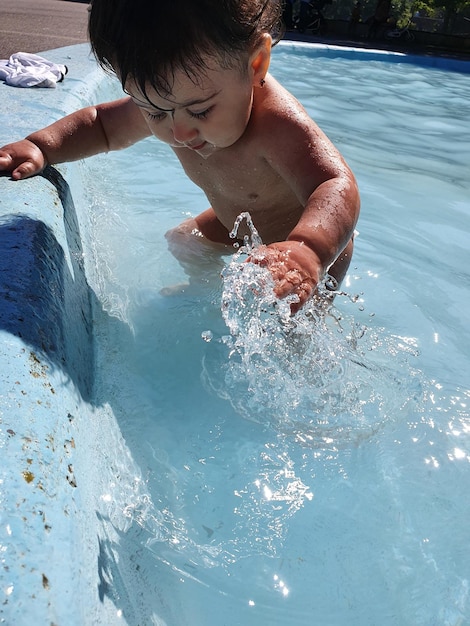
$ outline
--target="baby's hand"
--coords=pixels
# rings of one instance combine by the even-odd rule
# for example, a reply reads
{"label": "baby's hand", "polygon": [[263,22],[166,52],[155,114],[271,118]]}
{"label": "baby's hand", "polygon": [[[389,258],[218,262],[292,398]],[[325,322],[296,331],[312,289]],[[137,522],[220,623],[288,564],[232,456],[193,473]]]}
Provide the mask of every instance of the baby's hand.
{"label": "baby's hand", "polygon": [[321,277],[321,264],[315,253],[303,242],[291,241],[283,241],[260,247],[248,260],[267,268],[272,274],[275,284],[274,291],[277,297],[283,298],[291,294],[298,295],[299,301],[290,305],[292,313],[297,312],[306,302],[314,291]]}
{"label": "baby's hand", "polygon": [[47,164],[46,158],[43,153],[35,144],[25,139],[0,148],[0,171],[5,171],[10,172],[13,179],[18,180],[32,176],[42,171]]}

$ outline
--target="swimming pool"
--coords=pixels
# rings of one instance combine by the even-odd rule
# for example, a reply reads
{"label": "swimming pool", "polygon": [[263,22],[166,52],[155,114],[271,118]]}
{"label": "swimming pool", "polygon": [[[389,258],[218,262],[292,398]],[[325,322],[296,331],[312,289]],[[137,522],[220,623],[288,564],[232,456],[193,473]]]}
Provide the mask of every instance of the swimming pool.
{"label": "swimming pool", "polygon": [[[224,283],[217,269],[208,268],[204,284],[162,296],[162,290],[185,281],[185,275],[166,248],[164,233],[187,215],[206,209],[205,197],[181,175],[178,164],[166,148],[149,139],[125,152],[99,156],[79,165],[86,182],[75,201],[81,229],[83,249],[68,259],[77,279],[80,261],[84,264],[93,309],[93,390],[86,395],[84,382],[73,381],[81,396],[77,402],[95,421],[88,501],[97,519],[93,531],[100,547],[94,577],[97,608],[80,610],[86,617],[108,607],[108,622],[79,622],[206,626],[293,625],[462,625],[470,621],[468,523],[470,504],[467,494],[470,477],[469,338],[467,327],[470,298],[469,252],[470,74],[419,64],[419,59],[299,45],[280,45],[273,54],[272,71],[304,104],[312,116],[339,147],[358,177],[362,200],[359,235],[350,272],[331,312],[303,319],[289,328],[251,301],[243,307],[233,293],[242,279],[227,257]],[[99,82],[100,97],[119,95],[112,82]],[[68,166],[58,168],[67,180]]]}

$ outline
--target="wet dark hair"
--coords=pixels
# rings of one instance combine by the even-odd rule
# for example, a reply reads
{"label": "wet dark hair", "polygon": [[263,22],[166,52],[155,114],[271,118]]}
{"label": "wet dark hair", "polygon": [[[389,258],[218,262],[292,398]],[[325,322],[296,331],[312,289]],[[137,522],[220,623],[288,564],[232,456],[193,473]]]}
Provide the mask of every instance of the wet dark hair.
{"label": "wet dark hair", "polygon": [[145,95],[145,85],[149,84],[160,93],[170,93],[174,72],[181,69],[194,79],[207,68],[207,56],[214,58],[225,68],[242,67],[242,62],[260,41],[263,34],[269,33],[276,44],[282,35],[281,17],[282,13],[281,0],[92,0],[88,27],[91,46],[97,60],[104,69],[117,74],[123,86],[131,77]]}

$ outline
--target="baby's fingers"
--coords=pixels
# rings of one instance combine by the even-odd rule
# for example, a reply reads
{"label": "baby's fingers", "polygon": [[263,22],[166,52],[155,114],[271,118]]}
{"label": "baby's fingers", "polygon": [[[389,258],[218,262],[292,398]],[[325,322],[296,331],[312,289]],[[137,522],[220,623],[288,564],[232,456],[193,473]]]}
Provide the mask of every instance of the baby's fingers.
{"label": "baby's fingers", "polygon": [[288,272],[284,277],[275,282],[274,293],[279,299],[283,299],[289,296],[296,296],[298,300],[291,303],[291,313],[294,314],[308,301],[314,290],[313,282],[309,279],[302,280],[297,271]]}
{"label": "baby's fingers", "polygon": [[25,139],[2,147],[0,150],[0,171],[10,172],[13,179],[16,180],[27,178],[41,172],[46,164],[45,156],[39,148],[29,140]]}
{"label": "baby's fingers", "polygon": [[311,281],[306,280],[299,282],[293,283],[285,278],[280,280],[276,281],[274,289],[275,295],[279,298],[284,298],[292,294],[296,294],[300,297],[302,301],[306,301],[313,291],[313,286]]}
{"label": "baby's fingers", "polygon": [[3,151],[0,151],[0,171],[10,171],[13,167],[13,160],[10,154],[7,153]]}
{"label": "baby's fingers", "polygon": [[15,180],[19,180],[27,178],[33,176],[38,173],[43,169],[39,167],[34,163],[29,161],[26,161],[14,169],[11,173],[11,177]]}
{"label": "baby's fingers", "polygon": [[30,160],[26,160],[17,165],[16,166],[15,161],[10,154],[0,152],[0,171],[10,172],[12,179],[17,180],[28,178],[40,172],[43,169],[40,165]]}

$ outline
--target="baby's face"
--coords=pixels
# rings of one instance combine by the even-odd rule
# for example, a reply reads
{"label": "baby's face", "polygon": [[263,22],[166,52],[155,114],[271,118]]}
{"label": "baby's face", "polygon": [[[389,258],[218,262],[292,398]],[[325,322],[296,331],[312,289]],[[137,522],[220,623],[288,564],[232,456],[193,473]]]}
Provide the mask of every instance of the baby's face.
{"label": "baby's face", "polygon": [[249,73],[243,74],[239,68],[224,69],[212,64],[208,70],[195,80],[182,71],[176,73],[171,93],[163,96],[149,86],[144,96],[135,84],[130,81],[126,84],[126,90],[141,111],[153,135],[176,149],[189,149],[206,158],[218,150],[229,147],[238,141],[245,131],[250,117],[253,99],[253,82]]}

